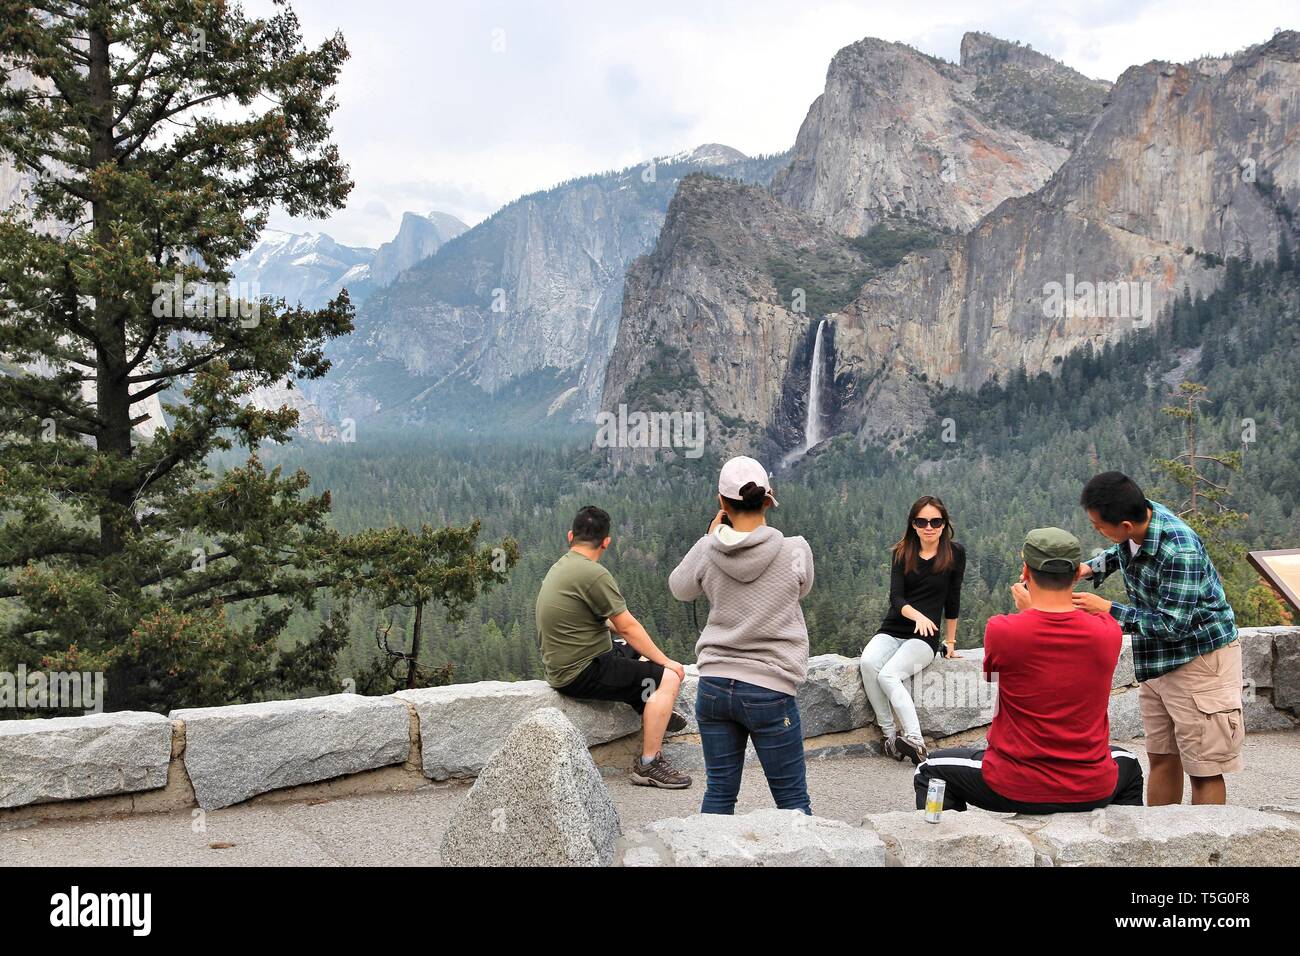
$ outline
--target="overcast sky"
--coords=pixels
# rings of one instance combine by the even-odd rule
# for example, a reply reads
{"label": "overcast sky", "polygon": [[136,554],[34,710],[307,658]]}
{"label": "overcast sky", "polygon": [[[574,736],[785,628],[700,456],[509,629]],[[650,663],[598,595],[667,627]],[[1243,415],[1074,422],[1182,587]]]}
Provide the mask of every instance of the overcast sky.
{"label": "overcast sky", "polygon": [[[1294,0],[1243,3],[1172,0],[1082,0],[1072,4],[1037,0],[936,0],[885,3],[868,0],[593,0],[291,0],[310,43],[341,29],[351,53],[338,85],[334,135],[356,183],[347,207],[324,223],[272,217],[273,227],[325,231],[343,243],[375,246],[394,236],[404,210],[450,212],[472,225],[514,198],[578,175],[620,167],[716,141],[752,155],[790,147],[836,50],[866,36],[901,42],[956,62],[962,33],[977,29],[1026,43],[1091,76],[1114,80],[1130,65],[1156,59],[1182,61],[1230,52],[1266,40],[1277,27],[1300,27]],[[250,13],[266,9],[265,0],[245,0]]]}

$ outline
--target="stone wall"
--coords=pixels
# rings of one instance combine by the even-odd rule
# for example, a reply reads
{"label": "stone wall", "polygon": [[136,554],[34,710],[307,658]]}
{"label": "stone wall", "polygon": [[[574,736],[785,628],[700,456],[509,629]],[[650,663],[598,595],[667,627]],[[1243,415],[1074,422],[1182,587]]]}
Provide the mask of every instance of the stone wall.
{"label": "stone wall", "polygon": [[794,810],[761,810],[734,816],[700,814],[657,821],[634,832],[620,835],[610,862],[618,866],[903,866],[910,867],[1035,866],[1064,867],[1237,866],[1292,866],[1300,847],[1300,807],[1257,808],[1177,805],[1157,807],[1112,806],[1087,813],[1065,813],[1049,816],[994,814],[979,810],[945,811],[937,825],[925,821],[923,811],[902,811],[869,815],[856,826],[842,821],[806,816]]}
{"label": "stone wall", "polygon": [[924,866],[1284,866],[1300,852],[1299,806],[1112,806],[1088,812],[1045,816],[947,811],[931,823],[920,810],[868,814],[857,823],[806,815],[795,810],[765,809],[737,815],[704,813],[657,820],[627,833],[611,794],[578,729],[558,709],[542,708],[519,721],[486,765],[449,822],[439,850],[443,866]]}
{"label": "stone wall", "polygon": [[[518,722],[541,708],[557,708],[580,730],[598,763],[624,760],[635,742],[640,720],[626,705],[577,702],[561,697],[542,681],[479,683],[409,691],[375,699],[348,694],[222,707],[174,710],[169,716],[129,711],[72,718],[0,721],[0,819],[49,819],[196,808],[215,809],[251,799],[273,800],[415,788],[434,780],[475,777]],[[808,679],[797,695],[809,754],[876,753],[880,748],[856,659],[827,654],[810,660]],[[1246,724],[1255,732],[1300,727],[1300,628],[1243,629]],[[977,737],[992,718],[992,689],[981,680],[983,649],[972,649],[960,659],[934,661],[911,687],[924,733],[933,740],[958,742]],[[1127,645],[1118,662],[1110,711],[1113,740],[1127,740],[1141,735],[1131,654]],[[691,667],[677,708],[692,719],[665,744],[665,751],[684,767],[699,766],[701,759],[693,713],[697,676]]]}

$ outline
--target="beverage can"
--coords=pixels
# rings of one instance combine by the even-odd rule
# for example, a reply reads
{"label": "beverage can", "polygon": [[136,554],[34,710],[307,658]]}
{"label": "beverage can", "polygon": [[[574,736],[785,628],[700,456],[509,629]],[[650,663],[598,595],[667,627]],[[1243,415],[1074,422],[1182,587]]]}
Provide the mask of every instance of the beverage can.
{"label": "beverage can", "polygon": [[941,779],[931,779],[928,785],[924,819],[930,823],[940,823],[942,814],[946,785],[946,781]]}

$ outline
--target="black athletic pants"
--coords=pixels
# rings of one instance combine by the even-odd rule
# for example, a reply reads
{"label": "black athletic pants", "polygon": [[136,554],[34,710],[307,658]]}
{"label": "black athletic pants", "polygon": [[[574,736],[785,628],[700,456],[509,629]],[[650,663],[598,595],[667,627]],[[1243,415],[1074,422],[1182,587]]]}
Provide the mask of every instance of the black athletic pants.
{"label": "black athletic pants", "polygon": [[1114,793],[1102,799],[1084,803],[1029,803],[1009,799],[995,792],[984,780],[982,770],[983,748],[953,748],[935,751],[915,769],[914,782],[917,809],[924,809],[930,779],[943,779],[946,783],[943,808],[962,811],[971,806],[991,811],[1036,814],[1088,811],[1113,804],[1143,806],[1143,775],[1141,766],[1135,755],[1121,748],[1112,746],[1110,752],[1118,767],[1118,779]]}

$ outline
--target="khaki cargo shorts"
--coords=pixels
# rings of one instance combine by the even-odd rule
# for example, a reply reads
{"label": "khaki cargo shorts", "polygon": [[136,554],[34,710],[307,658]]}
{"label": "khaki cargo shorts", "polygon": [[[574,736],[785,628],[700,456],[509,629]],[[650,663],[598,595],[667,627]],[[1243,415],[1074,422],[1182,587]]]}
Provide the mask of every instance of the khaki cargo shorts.
{"label": "khaki cargo shorts", "polygon": [[1158,677],[1147,680],[1140,685],[1139,700],[1148,754],[1180,754],[1184,770],[1189,776],[1208,777],[1243,769],[1242,749],[1245,733],[1242,705],[1242,654],[1239,638],[1230,643]]}

